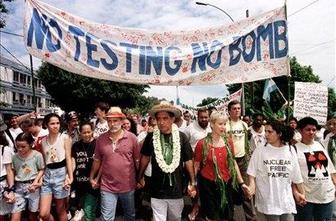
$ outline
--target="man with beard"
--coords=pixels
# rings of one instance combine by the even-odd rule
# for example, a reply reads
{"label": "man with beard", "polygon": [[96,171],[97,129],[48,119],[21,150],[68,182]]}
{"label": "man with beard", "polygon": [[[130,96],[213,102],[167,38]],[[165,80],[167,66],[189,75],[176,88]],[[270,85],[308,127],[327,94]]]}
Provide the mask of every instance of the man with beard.
{"label": "man with beard", "polygon": [[109,128],[108,132],[104,133],[97,138],[94,159],[90,175],[90,183],[95,190],[98,186],[99,174],[101,170],[101,182],[100,186],[101,200],[101,205],[102,221],[110,221],[115,219],[116,206],[118,199],[120,200],[124,211],[124,216],[126,221],[130,221],[135,220],[134,192],[136,185],[136,169],[138,168],[139,158],[139,147],[136,136],[132,133],[122,129],[123,120],[126,118],[119,107],[111,107],[106,116]]}
{"label": "man with beard", "polygon": [[207,134],[211,132],[211,129],[209,123],[209,112],[207,109],[203,108],[202,108],[198,110],[197,115],[197,121],[195,121],[182,131],[183,132],[184,132],[187,137],[190,144],[194,152],[197,143],[199,140],[204,138]]}
{"label": "man with beard", "polygon": [[253,120],[252,125],[249,129],[249,130],[251,137],[249,143],[250,141],[250,148],[251,152],[255,150],[258,146],[262,145],[262,146],[266,144],[265,129],[263,123],[264,119],[264,115],[260,113],[256,113],[252,116]]}

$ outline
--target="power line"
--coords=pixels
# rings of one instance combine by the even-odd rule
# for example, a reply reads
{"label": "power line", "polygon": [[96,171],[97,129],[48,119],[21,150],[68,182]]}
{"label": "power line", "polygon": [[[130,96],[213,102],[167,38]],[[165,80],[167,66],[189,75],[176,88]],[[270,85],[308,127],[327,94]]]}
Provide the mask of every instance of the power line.
{"label": "power line", "polygon": [[30,71],[30,69],[24,64],[13,54],[4,46],[0,43],[0,46],[8,53],[18,62],[24,67]]}
{"label": "power line", "polygon": [[330,84],[336,79],[336,75],[335,75],[328,84],[327,86],[329,87]]}
{"label": "power line", "polygon": [[12,35],[20,37],[25,37],[22,35],[18,34],[6,31],[4,31],[0,30],[1,33]]}
{"label": "power line", "polygon": [[289,15],[287,16],[289,17],[294,15],[301,11],[314,4],[320,0],[316,0],[307,5],[302,8],[301,8]]}
{"label": "power line", "polygon": [[335,41],[335,39],[334,39],[327,41],[316,44],[311,47],[301,50],[297,51],[291,53],[291,55],[304,52],[311,49],[319,47],[324,45]]}

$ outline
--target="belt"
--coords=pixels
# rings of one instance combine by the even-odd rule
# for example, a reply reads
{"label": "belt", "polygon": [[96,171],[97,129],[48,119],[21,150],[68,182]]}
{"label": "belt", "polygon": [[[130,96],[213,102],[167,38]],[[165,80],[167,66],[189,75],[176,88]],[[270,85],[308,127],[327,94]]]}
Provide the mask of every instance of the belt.
{"label": "belt", "polygon": [[45,166],[49,169],[56,169],[61,168],[66,166],[66,160],[64,159],[63,161],[55,163],[49,164],[48,164]]}
{"label": "belt", "polygon": [[245,155],[241,157],[238,157],[234,158],[237,160],[235,161],[240,161],[244,159],[245,159]]}
{"label": "belt", "polygon": [[25,184],[29,183],[33,183],[34,181],[34,179],[30,180],[22,181],[16,181],[14,182]]}
{"label": "belt", "polygon": [[6,179],[7,177],[7,175],[2,176],[0,178],[0,182]]}

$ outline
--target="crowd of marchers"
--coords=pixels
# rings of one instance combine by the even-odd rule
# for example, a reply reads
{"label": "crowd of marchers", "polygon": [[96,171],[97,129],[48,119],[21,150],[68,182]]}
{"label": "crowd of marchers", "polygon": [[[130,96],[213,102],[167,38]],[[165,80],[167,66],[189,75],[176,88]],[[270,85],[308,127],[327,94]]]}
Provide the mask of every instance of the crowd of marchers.
{"label": "crowd of marchers", "polygon": [[336,173],[334,166],[336,162],[336,118],[331,118],[326,125],[319,125],[314,118],[308,116],[297,121],[294,117],[287,121],[265,119],[262,113],[241,117],[241,102],[231,101],[228,105],[228,114],[212,108],[208,109],[200,108],[196,114],[165,101],[162,101],[151,109],[146,116],[125,113],[118,107],[110,107],[107,103],[99,102],[95,109],[95,119],[89,121],[79,120],[76,111],[67,112],[63,118],[53,112],[40,119],[33,113],[20,116],[13,114],[7,124],[0,118],[0,147],[1,151],[0,172],[0,221],[40,220],[45,221],[92,220],[114,221],[121,207],[123,218],[127,221],[136,220],[143,211],[145,202],[150,205],[149,215],[142,219],[165,221],[181,220],[186,197],[190,197],[192,205],[186,217],[192,221],[197,219],[212,220],[233,220],[235,215],[234,205],[242,205],[246,221],[257,220],[261,217],[268,221],[319,221],[332,220],[332,216],[336,214],[335,195]]}

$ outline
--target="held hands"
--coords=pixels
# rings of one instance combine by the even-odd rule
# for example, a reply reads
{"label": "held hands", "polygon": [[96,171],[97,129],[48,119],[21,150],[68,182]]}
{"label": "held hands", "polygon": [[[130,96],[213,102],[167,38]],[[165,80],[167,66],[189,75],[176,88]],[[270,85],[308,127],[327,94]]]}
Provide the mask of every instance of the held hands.
{"label": "held hands", "polygon": [[145,179],[144,178],[140,178],[142,179],[138,180],[136,188],[139,189],[144,188],[145,184]]}
{"label": "held hands", "polygon": [[297,204],[302,207],[305,205],[306,205],[307,201],[306,203],[305,195],[300,193],[296,191],[295,191],[293,195],[294,195],[294,198]]}
{"label": "held hands", "polygon": [[255,194],[251,187],[247,186],[246,184],[242,184],[241,187],[244,194],[246,198],[251,199],[252,199],[253,195]]}
{"label": "held hands", "polygon": [[99,184],[97,180],[98,179],[90,179],[90,183],[93,189],[98,189],[99,188]]}
{"label": "held hands", "polygon": [[188,195],[192,198],[194,198],[197,194],[196,186],[191,184],[189,184],[187,189],[188,193]]}
{"label": "held hands", "polygon": [[42,179],[37,180],[39,181],[34,180],[34,181],[28,188],[29,192],[34,192],[39,188],[42,186]]}
{"label": "held hands", "polygon": [[71,185],[72,181],[67,174],[66,176],[63,187],[65,190],[70,190]]}
{"label": "held hands", "polygon": [[9,192],[5,191],[4,194],[3,193],[6,202],[11,204],[15,203],[16,199],[15,198],[15,193],[12,191],[8,193]]}

